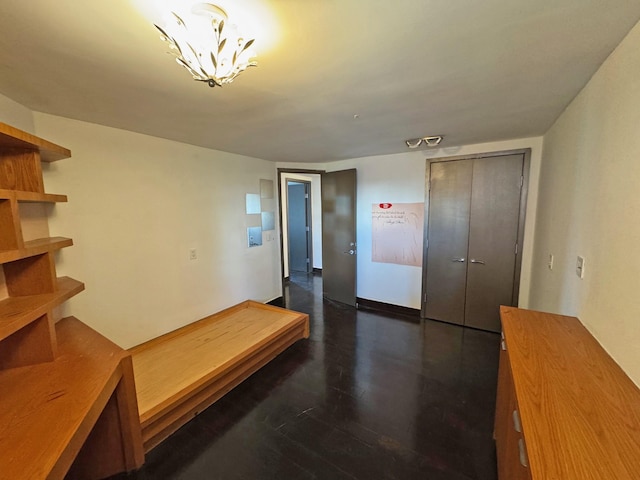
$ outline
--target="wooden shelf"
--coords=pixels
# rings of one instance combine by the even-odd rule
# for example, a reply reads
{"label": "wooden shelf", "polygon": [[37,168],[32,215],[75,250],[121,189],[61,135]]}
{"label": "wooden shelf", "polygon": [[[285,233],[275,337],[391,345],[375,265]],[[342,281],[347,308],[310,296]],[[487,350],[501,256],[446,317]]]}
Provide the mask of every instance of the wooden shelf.
{"label": "wooden shelf", "polygon": [[84,284],[69,277],[60,277],[57,281],[57,292],[35,295],[15,297],[10,297],[0,301],[0,341],[1,341],[37,319],[44,315],[49,311],[83,290],[84,290]]}
{"label": "wooden shelf", "polygon": [[48,162],[52,162],[71,157],[70,150],[5,124],[0,122],[0,149],[13,148],[35,151],[39,151],[41,161]]}
{"label": "wooden shelf", "polygon": [[[141,465],[143,457],[141,443],[125,441],[124,445],[101,442],[100,431],[106,430],[119,441],[133,431],[133,438],[140,438],[134,392],[127,392],[125,387],[132,389],[132,374],[129,354],[73,317],[69,317],[57,323],[58,355],[55,361],[16,369],[0,371],[0,417],[2,421],[0,429],[0,477],[8,479],[63,479],[70,467],[82,472],[93,469],[100,463],[98,459],[91,458],[92,465],[72,465],[87,439],[95,439],[96,449],[110,460],[111,469],[101,471],[97,478],[115,473],[112,469],[129,470]],[[106,421],[111,424],[96,428]],[[85,458],[79,455],[79,461]]]}
{"label": "wooden shelf", "polygon": [[38,239],[25,242],[23,249],[0,251],[0,264],[6,263],[61,249],[73,245],[73,239],[61,237],[53,237],[49,238]]}
{"label": "wooden shelf", "polygon": [[14,198],[19,202],[31,202],[54,203],[68,202],[68,199],[66,195],[56,194],[51,194],[35,192],[0,189],[0,199],[10,199]]}

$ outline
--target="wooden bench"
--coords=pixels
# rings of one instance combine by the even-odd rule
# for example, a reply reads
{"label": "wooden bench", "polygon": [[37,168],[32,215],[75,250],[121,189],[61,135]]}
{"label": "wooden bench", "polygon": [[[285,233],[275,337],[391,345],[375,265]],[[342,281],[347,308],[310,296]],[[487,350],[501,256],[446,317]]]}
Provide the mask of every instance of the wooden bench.
{"label": "wooden bench", "polygon": [[145,452],[149,451],[204,409],[209,406],[298,340],[309,337],[309,315],[251,301],[247,301],[228,309],[147,342],[131,349],[141,426]]}

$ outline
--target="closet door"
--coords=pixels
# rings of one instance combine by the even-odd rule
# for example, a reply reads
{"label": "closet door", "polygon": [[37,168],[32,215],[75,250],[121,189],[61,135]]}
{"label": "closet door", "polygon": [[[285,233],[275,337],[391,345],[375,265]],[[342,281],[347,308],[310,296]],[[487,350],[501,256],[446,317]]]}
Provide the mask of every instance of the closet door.
{"label": "closet door", "polygon": [[493,331],[500,332],[499,305],[516,305],[514,292],[515,278],[519,273],[516,262],[522,181],[525,153],[491,156],[429,163],[430,178],[426,261],[424,274],[425,294],[422,313],[423,317]]}
{"label": "closet door", "polygon": [[474,160],[469,229],[469,242],[465,313],[465,325],[496,332],[500,332],[499,305],[513,305],[513,294],[520,201],[521,182],[524,155],[519,154],[493,157]]}
{"label": "closet door", "polygon": [[436,162],[430,164],[430,181],[427,261],[425,317],[462,325],[465,318],[465,299],[470,206],[473,165],[473,160],[456,160],[458,161]]}

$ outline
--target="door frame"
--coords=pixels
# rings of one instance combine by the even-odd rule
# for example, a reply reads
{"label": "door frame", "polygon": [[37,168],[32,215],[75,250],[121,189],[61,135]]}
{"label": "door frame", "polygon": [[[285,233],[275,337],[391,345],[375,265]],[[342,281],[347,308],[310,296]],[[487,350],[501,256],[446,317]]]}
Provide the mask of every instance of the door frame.
{"label": "door frame", "polygon": [[[306,267],[307,274],[313,272],[313,234],[312,219],[311,190],[312,182],[307,180],[287,179],[287,228],[291,228],[291,218],[290,214],[291,202],[289,196],[289,183],[295,183],[304,185],[305,196],[304,203],[305,201],[306,233],[307,264]],[[290,254],[291,246],[291,235],[287,234],[288,260],[289,271],[291,271],[291,258]],[[283,253],[284,251],[284,241],[283,243]],[[282,262],[284,265],[284,257]]]}
{"label": "door frame", "polygon": [[519,296],[525,223],[529,184],[531,156],[531,148],[489,152],[447,157],[426,158],[424,215],[423,234],[423,254],[421,300],[421,306],[420,315],[422,319],[426,318],[426,291],[428,240],[429,214],[429,207],[431,176],[431,163],[465,160],[479,160],[492,157],[523,154],[522,186],[520,198],[517,239],[517,247],[512,295],[512,304],[517,305]]}
{"label": "door frame", "polygon": [[[284,298],[285,292],[284,255],[285,255],[284,248],[283,214],[282,201],[282,179],[283,175],[288,173],[305,175],[306,174],[319,174],[321,179],[323,174],[327,171],[323,170],[312,169],[290,168],[277,168],[277,180],[278,202],[279,239],[280,246],[281,286],[281,297]],[[313,270],[313,265],[310,266]]]}

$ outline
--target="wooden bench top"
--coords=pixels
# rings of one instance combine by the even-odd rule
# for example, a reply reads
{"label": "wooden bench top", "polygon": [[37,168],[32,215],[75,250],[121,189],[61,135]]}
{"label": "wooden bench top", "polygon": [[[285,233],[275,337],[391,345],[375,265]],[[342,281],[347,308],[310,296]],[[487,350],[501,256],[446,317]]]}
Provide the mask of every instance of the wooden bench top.
{"label": "wooden bench top", "polygon": [[186,396],[214,378],[225,373],[257,349],[293,328],[299,328],[308,321],[308,315],[251,301],[247,301],[216,314],[149,341],[131,349],[141,424],[170,405],[176,400]]}

